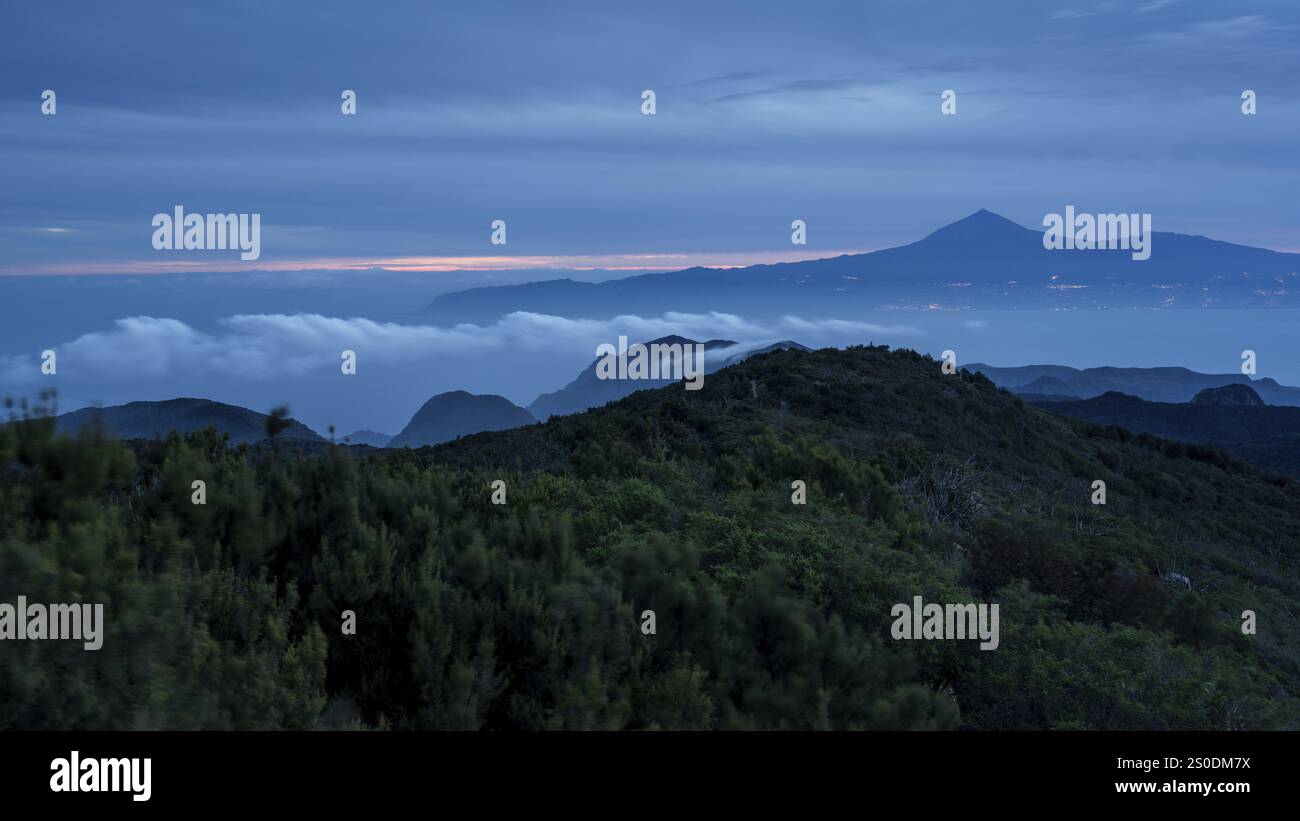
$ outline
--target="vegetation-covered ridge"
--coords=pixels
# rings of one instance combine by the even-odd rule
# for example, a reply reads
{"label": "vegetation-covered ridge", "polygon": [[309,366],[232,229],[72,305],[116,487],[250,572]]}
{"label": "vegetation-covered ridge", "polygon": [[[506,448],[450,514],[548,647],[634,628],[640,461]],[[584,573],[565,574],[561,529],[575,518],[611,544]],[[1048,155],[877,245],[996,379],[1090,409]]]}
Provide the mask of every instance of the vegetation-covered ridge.
{"label": "vegetation-covered ridge", "polygon": [[[1091,425],[1037,410],[974,374],[945,375],[930,357],[873,347],[764,354],[710,375],[700,392],[669,385],[587,413],[417,450],[361,452],[333,446],[306,454],[290,443],[232,447],[210,431],[124,445],[90,429],[66,439],[40,416],[0,427],[0,600],[104,602],[107,624],[103,650],[88,652],[72,641],[0,642],[0,727],[579,728],[1300,728],[1299,567],[1300,485],[1256,470],[1217,451]],[[893,641],[890,607],[918,595],[930,602],[997,602],[1002,640],[992,652],[971,641]],[[791,504],[791,482],[807,482],[807,505]],[[1107,482],[1107,504],[1091,505],[1091,483]],[[1243,610],[1258,614],[1258,634],[1242,635]],[[343,610],[356,611],[356,635],[340,631]],[[640,631],[643,610],[656,611],[656,634]],[[194,480],[206,481],[206,505],[192,504]],[[506,504],[491,503],[493,481],[506,482]],[[1188,576],[1191,588],[1161,580],[1169,571]]]}

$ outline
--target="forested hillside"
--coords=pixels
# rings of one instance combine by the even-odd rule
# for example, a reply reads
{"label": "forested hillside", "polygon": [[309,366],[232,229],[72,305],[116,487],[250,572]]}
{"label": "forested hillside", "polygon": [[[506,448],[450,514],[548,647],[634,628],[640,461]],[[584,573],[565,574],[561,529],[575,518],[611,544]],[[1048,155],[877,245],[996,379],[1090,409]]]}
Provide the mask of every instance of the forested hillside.
{"label": "forested hillside", "polygon": [[[670,386],[542,425],[472,436],[434,448],[369,453],[336,446],[305,453],[293,442],[231,447],[211,432],[124,444],[90,431],[65,439],[38,413],[0,428],[0,601],[104,601],[108,625],[103,650],[89,653],[73,642],[31,641],[0,644],[0,728],[860,728],[867,729],[1300,728],[1300,484],[1259,472],[1213,448],[1175,443],[1059,417],[1029,406],[976,374],[943,375],[937,361],[910,352],[857,348],[765,354],[710,375],[699,392]],[[917,595],[934,602],[998,602],[1001,609],[1001,646],[990,652],[969,641],[893,641],[890,608]],[[1242,635],[1242,611],[1257,613],[1258,634]],[[1094,479],[1108,486],[1105,506],[1089,502]],[[206,481],[206,505],[191,503],[194,480]],[[795,480],[807,482],[807,504],[790,501]],[[356,611],[356,635],[340,630],[344,610]],[[656,612],[656,634],[640,630],[645,609]],[[1170,571],[1189,577],[1191,590],[1159,578]],[[505,504],[492,503],[496,480],[505,481]]]}

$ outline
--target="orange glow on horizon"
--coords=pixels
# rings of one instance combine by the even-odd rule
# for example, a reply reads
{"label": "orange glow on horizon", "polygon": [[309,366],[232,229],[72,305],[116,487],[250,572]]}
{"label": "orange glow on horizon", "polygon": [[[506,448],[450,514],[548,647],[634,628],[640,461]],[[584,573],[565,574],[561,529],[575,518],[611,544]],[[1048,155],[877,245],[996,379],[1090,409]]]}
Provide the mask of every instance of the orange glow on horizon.
{"label": "orange glow on horizon", "polygon": [[234,273],[249,271],[364,271],[378,269],[397,272],[429,272],[515,270],[552,268],[582,271],[603,270],[632,272],[682,269],[699,266],[723,269],[739,268],[751,265],[801,261],[868,252],[862,248],[857,250],[724,252],[716,253],[672,253],[581,255],[487,256],[440,256],[335,258],[242,261],[235,259],[181,259],[173,252],[166,252],[167,258],[46,263],[28,266],[10,265],[0,267],[0,275],[76,275],[125,274],[146,275],[193,272]]}

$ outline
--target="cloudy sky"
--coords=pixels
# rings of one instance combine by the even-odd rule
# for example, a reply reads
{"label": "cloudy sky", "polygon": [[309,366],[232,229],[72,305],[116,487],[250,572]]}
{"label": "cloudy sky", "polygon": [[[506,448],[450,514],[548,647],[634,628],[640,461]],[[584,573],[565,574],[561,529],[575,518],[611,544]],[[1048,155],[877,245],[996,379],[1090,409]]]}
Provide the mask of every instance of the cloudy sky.
{"label": "cloudy sky", "polygon": [[[1300,132],[1300,6],[1287,2],[865,2],[498,3],[348,2],[6,2],[0,32],[0,273],[75,273],[258,268],[402,267],[414,270],[512,265],[631,268],[743,263],[905,243],[983,206],[1033,227],[1061,207],[1152,212],[1158,227],[1281,249],[1300,249],[1294,216],[1295,135]],[[153,251],[151,217],[178,204],[197,212],[258,212],[263,219],[262,260]],[[809,223],[808,246],[792,253],[788,224],[797,217]],[[490,245],[489,223],[507,220],[508,245]],[[1240,114],[1241,90],[1257,92],[1259,115]],[[957,91],[958,116],[940,114],[940,93]],[[357,91],[358,115],[342,116],[340,93]],[[57,115],[39,113],[44,89],[57,92]],[[657,114],[640,113],[645,88],[657,93]]]}

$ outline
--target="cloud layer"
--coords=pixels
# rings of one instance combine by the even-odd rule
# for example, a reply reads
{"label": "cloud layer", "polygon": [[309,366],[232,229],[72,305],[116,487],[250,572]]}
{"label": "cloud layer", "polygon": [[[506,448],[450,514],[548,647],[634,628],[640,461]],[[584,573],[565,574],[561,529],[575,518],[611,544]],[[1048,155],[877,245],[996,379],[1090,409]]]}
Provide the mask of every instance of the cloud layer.
{"label": "cloud layer", "polygon": [[[359,369],[410,366],[425,360],[497,358],[503,372],[509,371],[508,361],[523,351],[594,357],[596,347],[624,336],[637,342],[674,334],[701,340],[724,338],[740,343],[731,353],[788,338],[813,346],[872,341],[901,343],[920,338],[921,332],[913,327],[840,320],[814,320],[788,315],[774,322],[760,322],[725,313],[668,313],[658,317],[623,315],[607,320],[575,319],[517,311],[488,326],[462,324],[451,327],[406,324],[308,314],[242,314],[221,319],[217,332],[205,332],[177,319],[141,316],[118,319],[111,329],[84,334],[57,347],[59,374],[75,379],[153,381],[206,374],[260,381],[306,376],[338,370],[343,350],[355,351]],[[40,360],[35,356],[10,355],[0,359],[0,376],[6,389],[18,390],[40,382]]]}

